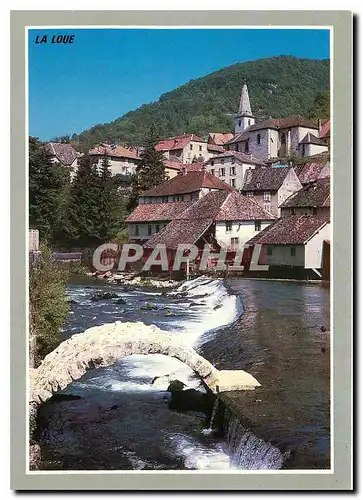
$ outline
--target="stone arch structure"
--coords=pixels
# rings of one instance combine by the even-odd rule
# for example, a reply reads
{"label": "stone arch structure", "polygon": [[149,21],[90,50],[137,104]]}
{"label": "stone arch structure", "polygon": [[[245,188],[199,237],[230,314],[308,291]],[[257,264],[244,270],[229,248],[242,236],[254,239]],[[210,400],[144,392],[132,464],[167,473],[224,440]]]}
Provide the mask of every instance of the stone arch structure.
{"label": "stone arch structure", "polygon": [[127,323],[118,322],[91,328],[80,334],[74,335],[69,339],[61,343],[54,351],[47,355],[40,366],[32,371],[30,375],[30,402],[43,403],[58,391],[66,388],[69,384],[83,376],[88,370],[111,365],[122,358],[135,354],[147,355],[152,354],[161,354],[173,357],[188,365],[205,383],[213,393],[226,390],[253,389],[260,384],[250,375],[243,371],[220,371],[193,349],[181,343],[177,336],[163,331],[155,326],[142,323]]}

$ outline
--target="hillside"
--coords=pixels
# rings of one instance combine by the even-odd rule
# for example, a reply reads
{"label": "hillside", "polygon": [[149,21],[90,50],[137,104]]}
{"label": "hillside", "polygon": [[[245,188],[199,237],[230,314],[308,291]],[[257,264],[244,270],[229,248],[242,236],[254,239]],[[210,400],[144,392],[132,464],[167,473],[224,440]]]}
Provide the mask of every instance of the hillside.
{"label": "hillside", "polygon": [[104,142],[123,144],[143,144],[151,124],[157,124],[161,138],[189,132],[200,134],[210,131],[233,131],[233,117],[238,107],[240,93],[243,82],[246,81],[248,85],[252,110],[259,121],[271,117],[277,118],[291,114],[300,114],[306,117],[312,116],[312,108],[319,93],[327,91],[329,84],[329,60],[321,60],[301,59],[289,56],[282,56],[235,64],[188,83],[168,93],[161,95],[159,101],[142,106],[107,124],[99,124],[77,135],[72,135],[72,141],[83,151],[97,143]]}

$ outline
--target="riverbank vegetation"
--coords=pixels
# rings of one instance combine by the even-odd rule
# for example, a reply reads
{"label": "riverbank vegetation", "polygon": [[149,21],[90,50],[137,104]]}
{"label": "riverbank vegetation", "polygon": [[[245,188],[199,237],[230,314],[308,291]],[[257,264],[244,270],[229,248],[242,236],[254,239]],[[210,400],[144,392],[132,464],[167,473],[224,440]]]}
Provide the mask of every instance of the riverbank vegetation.
{"label": "riverbank vegetation", "polygon": [[29,268],[29,308],[30,316],[29,320],[30,330],[29,341],[30,339],[30,366],[33,368],[37,367],[45,356],[56,348],[62,340],[61,330],[61,326],[67,318],[69,309],[66,291],[66,287],[69,271],[61,264],[54,261],[50,249],[44,245],[41,245],[41,253],[35,262],[31,262]]}

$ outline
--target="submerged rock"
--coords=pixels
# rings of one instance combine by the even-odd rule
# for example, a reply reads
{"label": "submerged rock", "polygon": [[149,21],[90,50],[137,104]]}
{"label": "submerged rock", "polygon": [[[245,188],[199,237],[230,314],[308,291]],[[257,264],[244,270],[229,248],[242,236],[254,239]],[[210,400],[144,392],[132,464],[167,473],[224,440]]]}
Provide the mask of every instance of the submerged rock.
{"label": "submerged rock", "polygon": [[111,299],[118,298],[118,295],[114,293],[110,292],[99,292],[92,296],[90,300],[94,302],[100,301],[103,300],[107,300]]}
{"label": "submerged rock", "polygon": [[167,389],[168,392],[179,391],[183,391],[183,388],[187,385],[179,380],[172,380],[172,382],[171,380]]}
{"label": "submerged rock", "polygon": [[79,303],[77,301],[73,299],[69,299],[68,302],[68,304],[73,305],[73,304],[75,305]]}
{"label": "submerged rock", "polygon": [[127,304],[127,303],[124,299],[120,298],[115,302],[118,304]]}
{"label": "submerged rock", "polygon": [[149,302],[148,301],[145,305],[140,307],[140,310],[158,310],[158,307],[155,305]]}

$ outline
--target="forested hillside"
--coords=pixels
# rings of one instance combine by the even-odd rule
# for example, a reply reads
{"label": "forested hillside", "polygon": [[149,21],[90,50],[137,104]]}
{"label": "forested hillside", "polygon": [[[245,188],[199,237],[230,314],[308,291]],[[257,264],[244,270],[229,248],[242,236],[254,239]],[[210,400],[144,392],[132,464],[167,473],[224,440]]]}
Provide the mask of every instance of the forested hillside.
{"label": "forested hillside", "polygon": [[298,114],[308,117],[317,118],[313,103],[322,101],[321,95],[327,96],[329,88],[329,60],[321,60],[301,59],[289,56],[281,56],[248,62],[235,64],[188,83],[161,96],[159,101],[142,106],[107,124],[98,124],[78,135],[72,135],[72,142],[82,151],[100,142],[136,145],[143,145],[152,124],[156,124],[160,137],[166,137],[188,132],[203,134],[209,131],[233,131],[233,117],[237,109],[242,85],[245,80],[248,85],[252,110],[259,121],[270,117],[277,118],[293,114]]}

